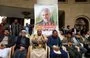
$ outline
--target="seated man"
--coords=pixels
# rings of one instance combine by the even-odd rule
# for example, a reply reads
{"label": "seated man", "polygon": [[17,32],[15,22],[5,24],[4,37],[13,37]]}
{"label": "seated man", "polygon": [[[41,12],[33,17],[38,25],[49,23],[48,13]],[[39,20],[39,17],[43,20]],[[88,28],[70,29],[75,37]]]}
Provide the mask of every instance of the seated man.
{"label": "seated man", "polygon": [[85,57],[86,57],[90,56],[90,32],[89,30],[85,36],[85,41],[84,46],[87,50],[86,54],[85,52]]}
{"label": "seated man", "polygon": [[26,58],[27,53],[28,49],[28,48],[30,44],[29,41],[30,43],[29,38],[26,37],[26,31],[24,30],[21,31],[21,36],[19,36],[18,35],[17,40],[15,44],[16,44],[15,48],[15,52],[13,56],[15,58]]}
{"label": "seated man", "polygon": [[85,49],[83,45],[85,41],[85,38],[79,33],[81,32],[77,32],[77,34],[72,36],[73,45],[75,45],[76,49],[78,46],[78,52],[82,53],[81,54],[81,55],[87,52],[87,51],[86,47]]}
{"label": "seated man", "polygon": [[3,58],[9,58],[7,57],[10,50],[10,47],[14,45],[14,37],[10,36],[9,32],[6,28],[6,30],[4,30],[4,35],[0,35],[0,57]]}
{"label": "seated man", "polygon": [[32,34],[31,40],[32,44],[32,48],[30,57],[33,58],[47,58],[47,51],[45,50],[46,48],[46,44],[45,46],[47,39],[44,35],[43,35],[41,30],[37,30],[37,34],[33,35]]}
{"label": "seated man", "polygon": [[61,41],[58,35],[58,32],[55,30],[53,30],[52,35],[48,37],[48,42],[47,43],[50,48],[50,58],[61,58],[59,57],[64,58],[68,58],[68,56],[67,52],[65,52],[62,48],[61,49],[62,45]]}
{"label": "seated man", "polygon": [[[82,58],[82,54],[80,53],[83,52],[79,49],[82,48],[80,46],[80,41],[79,43],[76,37],[75,38],[75,33],[74,32],[70,33],[72,32],[67,32],[66,37],[62,42],[67,44],[66,47],[68,51],[69,55],[70,58]],[[84,49],[83,50],[84,52]]]}

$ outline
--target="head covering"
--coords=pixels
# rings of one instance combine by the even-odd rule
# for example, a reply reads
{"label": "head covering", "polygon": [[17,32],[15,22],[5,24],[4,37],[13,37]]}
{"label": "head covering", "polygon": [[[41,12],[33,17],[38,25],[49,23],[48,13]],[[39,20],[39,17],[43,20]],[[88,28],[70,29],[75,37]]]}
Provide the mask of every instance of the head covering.
{"label": "head covering", "polygon": [[27,31],[25,30],[20,31],[23,32],[27,33]]}

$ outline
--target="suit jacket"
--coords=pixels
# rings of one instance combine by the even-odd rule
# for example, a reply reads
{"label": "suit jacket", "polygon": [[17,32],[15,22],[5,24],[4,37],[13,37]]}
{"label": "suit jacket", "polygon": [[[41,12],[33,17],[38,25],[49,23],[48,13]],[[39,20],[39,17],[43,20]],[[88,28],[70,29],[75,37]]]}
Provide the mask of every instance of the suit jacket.
{"label": "suit jacket", "polygon": [[[15,43],[15,42],[14,38],[16,37],[9,35],[8,36],[8,45],[7,43],[6,47],[10,47],[14,45]],[[0,35],[0,42],[4,39],[4,35]]]}
{"label": "suit jacket", "polygon": [[22,36],[18,36],[17,39],[16,44],[15,42],[16,45],[15,50],[18,49],[20,49],[21,46],[25,47],[25,49],[29,49],[28,48],[30,44],[29,38],[25,37],[24,36],[25,40],[25,44],[23,45],[21,44]]}

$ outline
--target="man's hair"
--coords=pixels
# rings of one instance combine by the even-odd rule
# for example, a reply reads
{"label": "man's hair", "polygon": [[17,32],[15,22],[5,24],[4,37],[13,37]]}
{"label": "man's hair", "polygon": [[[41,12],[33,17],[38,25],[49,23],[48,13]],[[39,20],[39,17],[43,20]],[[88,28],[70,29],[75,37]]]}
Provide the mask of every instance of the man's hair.
{"label": "man's hair", "polygon": [[69,25],[67,25],[67,28],[71,26]]}
{"label": "man's hair", "polygon": [[47,8],[45,8],[41,10],[41,14],[44,12],[46,12],[50,14],[51,17],[51,13],[49,9]]}
{"label": "man's hair", "polygon": [[65,33],[68,34],[72,35],[72,33],[73,32],[69,31]]}
{"label": "man's hair", "polygon": [[42,9],[42,11],[49,12],[51,11],[47,8],[43,8],[45,9]]}
{"label": "man's hair", "polygon": [[53,30],[52,33],[57,32],[57,30]]}

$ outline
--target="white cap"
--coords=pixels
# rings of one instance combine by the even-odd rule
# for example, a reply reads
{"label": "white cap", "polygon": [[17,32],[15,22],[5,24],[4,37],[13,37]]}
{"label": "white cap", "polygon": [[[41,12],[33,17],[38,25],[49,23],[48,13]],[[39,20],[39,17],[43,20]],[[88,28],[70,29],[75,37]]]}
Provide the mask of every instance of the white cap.
{"label": "white cap", "polygon": [[27,31],[25,30],[20,31],[23,32],[27,33]]}

